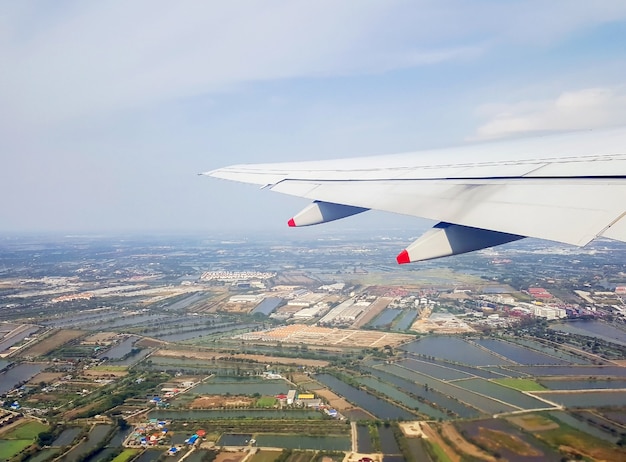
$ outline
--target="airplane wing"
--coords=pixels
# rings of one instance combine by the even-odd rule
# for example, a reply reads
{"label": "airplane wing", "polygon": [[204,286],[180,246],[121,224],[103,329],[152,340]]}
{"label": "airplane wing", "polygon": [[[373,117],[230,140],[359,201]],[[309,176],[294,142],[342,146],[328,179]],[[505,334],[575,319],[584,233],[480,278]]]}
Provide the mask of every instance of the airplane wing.
{"label": "airplane wing", "polygon": [[398,255],[399,264],[462,253],[508,242],[525,237],[533,237],[582,246],[599,236],[626,241],[626,128],[590,131],[489,143],[395,155],[323,161],[230,166],[204,173],[209,176],[260,185],[274,191],[310,199],[315,202],[288,221],[290,226],[304,226],[326,222],[373,209],[433,219],[441,222]]}

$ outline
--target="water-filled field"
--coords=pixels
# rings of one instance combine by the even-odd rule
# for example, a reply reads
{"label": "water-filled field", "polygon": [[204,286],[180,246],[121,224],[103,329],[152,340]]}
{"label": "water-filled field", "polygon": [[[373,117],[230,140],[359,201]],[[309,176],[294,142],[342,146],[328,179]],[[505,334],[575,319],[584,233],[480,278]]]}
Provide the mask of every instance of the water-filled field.
{"label": "water-filled field", "polygon": [[551,379],[547,380],[541,380],[540,383],[547,388],[551,390],[577,390],[600,389],[626,389],[626,380],[622,379],[612,380],[603,379],[595,380],[558,380]]}
{"label": "water-filled field", "polygon": [[321,419],[324,417],[322,413],[314,410],[306,409],[281,410],[251,409],[215,410],[169,410],[153,410],[148,413],[149,418],[156,418],[160,420],[190,420],[195,421],[217,419],[282,419]]}
{"label": "water-filled field", "polygon": [[4,394],[11,390],[19,384],[26,382],[36,375],[47,366],[43,364],[27,363],[23,363],[8,369],[4,372],[0,374],[0,394]]}
{"label": "water-filled field", "polygon": [[453,397],[464,403],[481,410],[490,415],[519,410],[514,406],[506,404],[464,389],[451,383],[441,381],[417,372],[411,371],[395,364],[391,364],[385,369],[389,372],[421,385],[438,391],[445,395]]}
{"label": "water-filled field", "polygon": [[445,420],[450,418],[447,414],[412,397],[394,387],[393,386],[371,377],[360,377],[356,379],[364,385],[385,395],[409,408],[417,410],[421,413],[426,415],[434,419],[441,419]]}
{"label": "water-filled field", "polygon": [[68,462],[78,460],[91,451],[102,442],[112,428],[111,425],[99,424],[94,426],[88,435],[88,438],[83,441],[62,457],[59,461]]}
{"label": "water-filled field", "polygon": [[250,396],[255,394],[268,395],[286,394],[291,386],[283,380],[244,379],[235,381],[223,381],[218,377],[194,387],[190,392],[195,394],[216,395],[223,395],[227,394],[234,395],[246,395]]}
{"label": "water-filled field", "polygon": [[136,336],[130,336],[118,344],[107,350],[99,354],[97,358],[101,359],[105,357],[113,360],[120,359],[127,355],[131,353],[134,343],[140,338]]}
{"label": "water-filled field", "polygon": [[556,358],[530,349],[497,339],[478,339],[474,342],[516,363],[526,365],[540,364],[549,365],[564,365],[569,363],[565,360]]}
{"label": "water-filled field", "polygon": [[397,320],[393,330],[408,330],[411,326],[418,314],[417,310],[406,310]]}
{"label": "water-filled field", "polygon": [[556,324],[549,326],[554,330],[574,334],[595,337],[611,342],[622,345],[626,345],[626,331],[600,321],[594,320],[580,320],[578,321],[574,321]]}
{"label": "water-filled field", "polygon": [[456,385],[471,391],[477,392],[502,401],[509,403],[522,409],[538,409],[552,406],[540,400],[513,389],[482,379],[477,378],[475,379],[464,380],[455,382]]}
{"label": "water-filled field", "polygon": [[399,419],[410,420],[415,419],[415,415],[401,408],[359,389],[355,388],[336,378],[328,374],[320,374],[315,376],[316,379],[328,386],[331,390],[344,397],[349,401],[361,407],[375,416],[380,419]]}
{"label": "water-filled field", "polygon": [[71,427],[64,430],[63,431],[52,444],[52,446],[66,446],[72,443],[76,437],[81,431],[81,427]]}
{"label": "water-filled field", "polygon": [[221,446],[247,446],[252,438],[252,434],[236,434],[224,433],[219,439],[216,443],[216,445]]}
{"label": "water-filled field", "polygon": [[397,362],[398,364],[411,370],[442,380],[450,380],[470,378],[474,376],[470,374],[450,367],[417,360],[411,358]]}
{"label": "water-filled field", "polygon": [[163,454],[163,450],[159,449],[148,449],[142,453],[139,457],[134,460],[134,462],[153,462],[159,459]]}
{"label": "water-filled field", "polygon": [[461,339],[455,337],[441,336],[429,336],[411,343],[404,345],[402,349],[415,353],[434,357],[475,366],[502,365],[512,364],[511,363]]}
{"label": "water-filled field", "polygon": [[[510,368],[512,367],[499,366],[495,367],[487,367],[481,368],[481,370],[488,371],[492,373],[497,374],[497,377],[501,377],[522,378],[527,377],[530,375],[523,372],[516,370]],[[485,377],[488,378],[493,378],[491,377]]]}
{"label": "water-filled field", "polygon": [[497,452],[503,460],[515,462],[531,461],[542,462],[556,462],[561,460],[561,455],[531,435],[523,432],[502,419],[491,419],[481,421],[461,422],[456,424],[463,433],[468,435],[470,441],[478,443],[492,452]]}
{"label": "water-filled field", "polygon": [[154,336],[162,340],[170,342],[181,342],[187,340],[195,339],[239,330],[244,329],[249,329],[255,326],[255,324],[245,323],[247,324],[233,323],[226,324],[209,328],[203,329],[190,328],[185,330],[181,329],[165,332]]}
{"label": "water-filled field", "polygon": [[400,450],[394,437],[392,429],[389,427],[383,426],[378,427],[381,446],[382,451],[385,455],[389,454],[400,455]]}
{"label": "water-filled field", "polygon": [[314,436],[292,435],[266,434],[259,434],[256,438],[256,445],[260,447],[273,447],[291,449],[311,449],[331,451],[348,451],[351,447],[351,442],[349,437],[337,436]]}
{"label": "water-filled field", "polygon": [[380,327],[385,326],[391,324],[394,320],[403,310],[389,308],[384,310],[371,324],[372,327]]}
{"label": "water-filled field", "polygon": [[562,411],[554,411],[549,414],[560,421],[587,434],[589,434],[596,437],[616,444],[620,437],[601,430],[601,429]]}
{"label": "water-filled field", "polygon": [[50,460],[52,460],[54,456],[58,455],[62,450],[61,448],[47,448],[40,450],[34,455],[28,459],[28,462],[44,462]]}
{"label": "water-filled field", "polygon": [[368,427],[363,425],[357,425],[357,448],[358,452],[363,453],[369,453],[373,452],[373,447],[370,436]]}
{"label": "water-filled field", "polygon": [[626,367],[612,366],[510,366],[509,368],[534,377],[547,377],[552,376],[556,377],[563,376],[569,376],[585,378],[594,377],[604,377],[608,376],[626,378]]}
{"label": "water-filled field", "polygon": [[493,369],[498,372],[491,371],[488,367],[476,367],[458,364],[426,357],[422,356],[415,357],[419,362],[434,364],[443,367],[467,373],[471,376],[476,376],[489,379],[490,378],[500,378],[504,376],[508,376],[509,372],[502,372],[500,365]]}
{"label": "water-filled field", "polygon": [[557,345],[547,345],[538,341],[522,338],[513,338],[508,340],[525,347],[530,348],[567,361],[568,363],[577,364],[591,364],[591,360],[587,358],[576,355]]}
{"label": "water-filled field", "polygon": [[432,389],[426,389],[423,385],[419,385],[412,381],[387,372],[385,365],[381,365],[374,368],[367,368],[366,371],[379,378],[383,381],[392,384],[397,387],[406,392],[414,395],[419,396],[432,403],[436,403],[443,408],[451,411],[463,418],[472,418],[477,417],[481,414],[477,410]]}
{"label": "water-filled field", "polygon": [[620,406],[626,406],[626,391],[585,391],[581,392],[550,392],[536,393],[536,395],[565,406],[568,407],[597,407]]}

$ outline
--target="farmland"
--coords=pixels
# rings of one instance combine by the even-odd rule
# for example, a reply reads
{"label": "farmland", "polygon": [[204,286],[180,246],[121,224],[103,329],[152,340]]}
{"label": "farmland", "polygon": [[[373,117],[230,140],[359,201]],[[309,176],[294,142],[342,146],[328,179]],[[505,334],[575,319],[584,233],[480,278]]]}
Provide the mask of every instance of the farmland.
{"label": "farmland", "polygon": [[[456,460],[460,453],[480,455],[488,460],[498,454],[506,458],[531,457],[555,460],[568,450],[591,457],[621,455],[616,446],[603,448],[594,434],[602,430],[588,428],[585,451],[566,436],[582,431],[571,425],[586,428],[580,420],[564,422],[548,412],[562,409],[563,400],[571,399],[575,406],[621,405],[622,390],[579,394],[573,384],[588,384],[590,378],[559,374],[576,368],[613,373],[619,366],[559,362],[548,367],[535,363],[541,357],[531,350],[527,362],[519,356],[526,347],[517,343],[515,359],[504,356],[506,339],[491,343],[453,337],[426,337],[395,350],[383,360],[372,356],[357,364],[334,364],[330,361],[310,362],[311,371],[293,373],[289,363],[274,363],[274,367],[284,368],[285,377],[280,379],[265,374],[265,367],[256,361],[261,358],[281,358],[276,356],[225,354],[218,349],[199,351],[159,349],[133,366],[118,366],[114,361],[104,362],[84,370],[80,377],[69,380],[58,373],[44,372],[45,382],[70,384],[94,380],[118,381],[128,387],[146,374],[160,374],[161,383],[153,382],[152,394],[162,396],[166,390],[176,390],[175,395],[167,400],[168,408],[151,408],[146,417],[168,420],[174,436],[185,430],[179,422],[190,422],[201,426],[217,440],[221,434],[250,434],[260,447],[309,448],[313,450],[348,451],[350,447],[349,425],[338,422],[331,423],[322,412],[287,405],[283,397],[293,386],[300,386],[317,399],[321,399],[349,419],[363,419],[374,422],[386,419],[430,420],[428,431],[434,439],[422,444],[411,442],[415,435],[393,436],[405,450]],[[106,393],[85,383],[91,391],[88,399],[79,398],[73,408],[62,411],[64,418],[72,420],[97,413],[110,400]],[[29,446],[44,426],[29,424],[4,439],[6,448],[16,453]],[[390,438],[384,429],[374,427],[373,433],[360,434],[359,446],[377,446],[379,438]],[[136,394],[123,405],[131,413],[143,407]],[[543,375],[537,378],[518,373],[521,367],[542,368]],[[385,451],[391,455],[401,450],[388,441]],[[61,386],[48,396],[57,396],[55,403],[62,402]],[[76,454],[92,451],[91,446],[77,446]],[[100,425],[100,439],[112,428]],[[461,361],[461,351],[469,355],[469,364]],[[32,395],[42,401],[45,393]],[[540,383],[552,383],[550,390]],[[157,372],[164,367],[168,372]],[[503,417],[494,419],[494,413]]]}
{"label": "farmland", "polygon": [[5,430],[0,429],[0,452],[7,460],[34,444],[38,433],[48,430],[49,426],[35,421],[26,421],[12,426]]}
{"label": "farmland", "polygon": [[36,421],[30,421],[19,425],[13,428],[9,432],[2,433],[2,437],[7,439],[24,440],[32,440],[37,437],[39,433],[47,430],[49,426]]}
{"label": "farmland", "polygon": [[499,384],[505,386],[521,391],[542,391],[546,389],[546,388],[532,379],[514,378],[500,378],[493,381]]}
{"label": "farmland", "polygon": [[112,458],[112,462],[126,462],[130,460],[136,456],[138,452],[137,450],[133,449],[125,449],[113,459]]}
{"label": "farmland", "polygon": [[[143,247],[120,242],[92,250],[100,257],[59,264],[63,252],[50,254],[43,271],[72,274],[12,276],[0,298],[10,309],[2,314],[13,318],[0,330],[7,338],[0,373],[0,389],[5,404],[0,419],[6,419],[0,450],[26,462],[42,462],[50,458],[149,462],[164,457],[169,450],[191,462],[214,457],[218,460],[280,460],[316,462],[325,457],[335,460],[451,460],[555,460],[584,457],[620,460],[625,456],[619,444],[626,433],[626,369],[620,343],[606,344],[624,331],[617,314],[589,324],[545,321],[516,315],[496,300],[506,298],[508,306],[533,297],[513,283],[494,280],[493,266],[472,262],[470,274],[435,267],[398,273],[372,255],[372,266],[353,263],[361,248],[346,244],[345,251],[321,242],[315,248],[295,250],[282,242],[267,261],[272,271],[238,271],[264,250],[254,246],[202,242],[191,250],[173,244]],[[204,280],[203,273],[252,277],[248,280]],[[289,269],[295,251],[310,270]],[[471,326],[461,335],[441,335],[455,325]],[[276,277],[256,280],[252,275],[276,273]],[[31,272],[31,259],[27,258],[20,272]],[[597,341],[583,333],[599,333]],[[427,330],[412,330],[416,323]]]}
{"label": "farmland", "polygon": [[67,330],[63,329],[61,330],[53,331],[41,341],[26,349],[20,353],[23,356],[39,357],[44,356],[73,340],[84,335],[85,332],[77,330]]}
{"label": "farmland", "polygon": [[0,454],[2,454],[8,459],[9,459],[15,456],[23,450],[31,445],[34,442],[31,440],[4,440],[0,439]]}

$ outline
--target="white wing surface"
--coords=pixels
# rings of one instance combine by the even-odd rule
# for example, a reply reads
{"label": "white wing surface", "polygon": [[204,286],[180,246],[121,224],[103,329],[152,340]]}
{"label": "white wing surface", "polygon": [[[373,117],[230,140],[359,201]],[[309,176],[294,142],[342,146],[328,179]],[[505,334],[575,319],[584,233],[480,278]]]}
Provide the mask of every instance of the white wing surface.
{"label": "white wing surface", "polygon": [[534,237],[583,246],[600,235],[626,242],[626,129],[621,128],[489,143],[395,155],[325,161],[230,166],[205,173],[210,176],[261,185],[274,191],[311,199],[314,203],[288,222],[292,226],[310,225],[341,218],[370,209],[380,210],[433,219],[442,222],[397,257],[400,263],[461,253],[507,242],[524,237]]}

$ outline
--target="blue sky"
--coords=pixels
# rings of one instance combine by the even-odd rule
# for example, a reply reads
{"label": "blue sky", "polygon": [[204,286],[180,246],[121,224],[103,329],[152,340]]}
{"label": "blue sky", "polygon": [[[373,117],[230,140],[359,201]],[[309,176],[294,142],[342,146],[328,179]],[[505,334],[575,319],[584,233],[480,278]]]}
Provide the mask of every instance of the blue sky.
{"label": "blue sky", "polygon": [[[245,186],[199,176],[195,174],[235,163],[307,160],[402,152],[544,131],[626,125],[626,1],[551,0],[547,1],[326,1],[310,1],[165,2],[0,1],[0,190],[3,200],[0,231],[125,232],[206,232],[232,230],[316,233],[309,230],[286,230],[286,220],[306,205],[304,201]],[[323,233],[353,227],[413,226],[414,219],[371,213],[325,226]]]}

